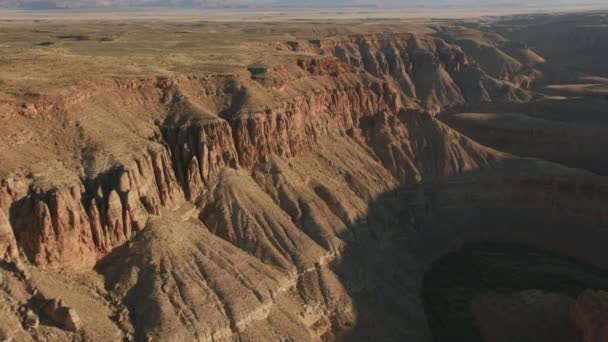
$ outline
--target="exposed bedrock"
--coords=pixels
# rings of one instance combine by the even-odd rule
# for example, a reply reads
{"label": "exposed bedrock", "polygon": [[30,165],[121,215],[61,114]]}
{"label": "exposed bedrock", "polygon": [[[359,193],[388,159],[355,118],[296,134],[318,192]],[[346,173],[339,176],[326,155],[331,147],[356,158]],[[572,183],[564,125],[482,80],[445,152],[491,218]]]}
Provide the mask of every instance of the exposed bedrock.
{"label": "exposed bedrock", "polygon": [[2,225],[7,231],[2,245],[8,256],[15,256],[15,243],[6,227],[13,226],[15,240],[29,260],[38,265],[54,268],[87,268],[113,248],[129,240],[133,233],[142,229],[150,215],[158,214],[159,206],[175,208],[188,199],[194,202],[201,199],[205,191],[210,189],[218,172],[225,167],[237,168],[241,166],[250,168],[274,154],[286,157],[294,156],[300,150],[312,147],[319,137],[334,129],[344,130],[358,128],[362,117],[372,116],[384,111],[399,111],[399,95],[385,83],[372,79],[347,77],[328,90],[315,90],[259,113],[242,113],[227,121],[207,115],[182,96],[168,108],[168,115],[160,125],[161,141],[151,141],[148,150],[143,156],[124,162],[92,178],[72,181],[68,178],[59,186],[35,177],[14,176],[3,181],[1,207],[8,222]]}
{"label": "exposed bedrock", "polygon": [[[606,65],[600,62],[608,56],[608,46],[607,42],[608,32],[603,18],[594,17],[585,13],[580,13],[566,18],[562,17],[550,18],[536,22],[531,19],[524,20],[517,29],[511,30],[502,27],[498,32],[510,39],[523,42],[535,47],[536,51],[555,64],[560,64],[574,72],[587,71],[595,73],[607,73]],[[571,80],[572,73],[563,72],[548,76],[552,79],[561,80]],[[507,18],[506,23],[511,20]]]}
{"label": "exposed bedrock", "polygon": [[[204,119],[186,109],[170,114],[161,127],[163,143],[129,165],[122,165],[95,178],[78,182],[70,186],[44,188],[34,180],[23,178],[3,180],[1,207],[7,220],[2,226],[6,229],[3,247],[8,256],[15,256],[15,243],[10,235],[9,223],[16,233],[14,238],[27,257],[36,264],[61,267],[90,266],[96,259],[129,239],[133,233],[142,229],[149,215],[157,214],[161,205],[169,208],[179,206],[187,198],[195,202],[210,186],[216,173],[224,167],[252,167],[274,155],[291,158],[301,151],[316,146],[319,138],[333,130],[345,132],[354,141],[364,144],[400,184],[417,184],[425,179],[460,174],[466,171],[491,165],[499,155],[458,134],[431,117],[414,111],[401,109],[398,93],[386,83],[364,78],[360,80],[346,79],[327,91],[314,91],[259,113],[240,114],[226,122],[218,118]],[[351,182],[357,182],[353,175]]]}
{"label": "exposed bedrock", "polygon": [[3,260],[8,260],[6,261],[12,262],[18,258],[18,252],[17,243],[15,240],[11,225],[6,214],[2,211],[0,211],[0,251]]}
{"label": "exposed bedrock", "polygon": [[445,115],[442,120],[459,131],[478,142],[496,149],[522,156],[540,158],[573,167],[583,168],[602,175],[608,174],[608,162],[604,160],[602,146],[608,145],[608,127],[602,124],[592,125],[561,122],[536,118],[530,115],[510,113],[461,113],[457,114]]}
{"label": "exposed bedrock", "polygon": [[70,187],[55,187],[47,188],[32,184],[32,180],[12,179],[5,181],[1,190],[3,198],[2,209],[10,219],[9,223],[15,233],[14,237],[27,258],[36,265],[52,268],[90,268],[98,258],[117,246],[129,240],[135,232],[143,229],[149,216],[157,214],[160,206],[174,207],[184,201],[183,194],[176,181],[168,152],[162,149],[151,153],[134,162],[131,169],[120,167],[101,175],[95,179],[78,182]]}
{"label": "exposed bedrock", "polygon": [[[414,34],[380,34],[355,36],[339,39],[314,40],[290,42],[289,47],[295,51],[311,51],[336,57],[342,62],[366,71],[373,76],[388,80],[400,89],[404,97],[415,101],[420,108],[433,114],[467,105],[477,105],[490,102],[501,103],[526,101],[534,96],[525,89],[530,89],[541,74],[533,68],[544,60],[522,45],[507,44],[500,40],[481,44],[471,39],[460,39],[447,34],[428,35]],[[331,63],[324,62],[317,65],[305,64],[311,70],[326,69]],[[332,73],[338,73],[337,68],[330,68]],[[531,54],[539,58],[530,58]]]}
{"label": "exposed bedrock", "polygon": [[171,151],[172,161],[171,165],[175,171],[177,183],[181,184],[188,199],[194,201],[200,196],[202,191],[207,188],[219,171],[225,167],[238,167],[239,160],[232,135],[231,128],[227,122],[222,120],[210,120],[206,122],[194,120],[185,124],[172,122],[167,124],[162,128],[165,141]]}
{"label": "exposed bedrock", "polygon": [[[484,146],[450,128],[432,115],[441,110],[504,96],[496,101],[517,102],[532,95],[513,80],[527,69],[503,55],[496,46],[466,47],[434,37],[366,37],[293,43],[293,49],[325,53],[327,58],[306,60],[278,67],[251,78],[242,75],[146,80],[97,85],[92,96],[82,96],[47,113],[43,108],[14,120],[60,120],[77,162],[56,154],[61,163],[53,180],[40,172],[16,172],[0,182],[0,258],[13,263],[23,256],[33,265],[50,270],[97,270],[111,293],[128,313],[135,340],[164,339],[219,341],[237,337],[243,340],[329,340],[347,338],[430,340],[419,292],[422,273],[433,259],[467,241],[488,238],[528,242],[607,266],[608,261],[597,257],[608,218],[608,185],[603,177],[542,161],[512,156]],[[501,58],[493,64],[484,59]]]}

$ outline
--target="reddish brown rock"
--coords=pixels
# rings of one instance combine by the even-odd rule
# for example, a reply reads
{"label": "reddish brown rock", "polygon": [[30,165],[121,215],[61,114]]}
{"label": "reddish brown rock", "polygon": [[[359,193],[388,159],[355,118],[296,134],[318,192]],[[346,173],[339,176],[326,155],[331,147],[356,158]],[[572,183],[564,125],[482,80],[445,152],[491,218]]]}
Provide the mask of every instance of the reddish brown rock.
{"label": "reddish brown rock", "polygon": [[123,212],[122,204],[118,195],[116,191],[112,190],[110,193],[107,200],[107,210],[105,219],[107,223],[107,226],[113,234],[108,238],[110,239],[109,244],[113,245],[117,245],[125,241],[126,238],[124,229]]}
{"label": "reddish brown rock", "polygon": [[76,332],[82,328],[83,324],[80,318],[74,309],[66,306],[61,299],[53,299],[48,301],[42,306],[41,311],[44,316],[58,326],[63,329],[70,331]]}
{"label": "reddish brown rock", "polygon": [[134,168],[119,167],[117,172],[113,171],[85,181],[87,187],[78,182],[74,185],[47,189],[48,185],[38,185],[34,182],[29,189],[21,193],[7,186],[0,193],[1,205],[11,209],[11,214],[14,219],[11,225],[5,210],[0,215],[0,248],[5,260],[14,259],[18,254],[15,246],[20,246],[27,258],[38,265],[54,269],[88,269],[102,256],[130,239],[134,233],[143,229],[150,215],[158,214],[158,206],[162,204],[170,208],[178,207],[184,200],[184,196],[175,176],[167,151],[163,149],[156,152],[150,152],[140,159],[133,162]]}
{"label": "reddish brown rock", "polygon": [[203,186],[211,181],[223,167],[237,167],[239,163],[230,125],[226,121],[215,119],[207,120],[190,112],[183,112],[176,115],[172,120],[177,121],[184,117],[192,116],[192,122],[185,125],[175,123],[167,125],[164,130],[164,135],[170,149],[172,157],[172,163],[168,167],[175,166],[176,181],[183,185],[186,192],[186,197],[192,200],[196,199],[199,192],[203,190]]}
{"label": "reddish brown rock", "polygon": [[0,260],[13,261],[18,257],[18,253],[17,246],[12,228],[4,211],[0,207]]}
{"label": "reddish brown rock", "polygon": [[349,69],[346,65],[342,63],[336,58],[324,58],[320,59],[301,59],[297,61],[298,66],[304,69],[311,74],[316,75],[325,75],[334,77],[338,76],[341,72],[345,72]]}
{"label": "reddish brown rock", "polygon": [[243,114],[233,120],[234,143],[239,156],[240,164],[245,167],[250,167],[254,165],[261,159],[273,154],[290,158],[300,151],[313,145],[320,136],[325,134],[330,127],[326,124],[331,122],[331,126],[345,130],[358,127],[363,118],[375,115],[386,109],[397,111],[401,104],[396,90],[391,88],[388,84],[365,76],[358,80],[347,80],[340,82],[338,88],[322,91],[315,91],[280,104],[263,112]]}
{"label": "reddish brown rock", "polygon": [[583,342],[603,342],[608,341],[608,293],[604,291],[599,291],[587,290],[581,293],[572,307],[570,313],[572,322],[573,322],[577,331],[581,337]]}

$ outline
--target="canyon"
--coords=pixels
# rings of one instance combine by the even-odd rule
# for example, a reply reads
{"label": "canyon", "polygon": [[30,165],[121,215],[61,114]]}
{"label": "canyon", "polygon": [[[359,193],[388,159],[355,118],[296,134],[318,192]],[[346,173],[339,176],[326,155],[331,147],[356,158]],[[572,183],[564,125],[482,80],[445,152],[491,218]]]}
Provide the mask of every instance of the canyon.
{"label": "canyon", "polygon": [[[607,269],[608,167],[604,159],[608,76],[597,62],[608,55],[602,39],[608,32],[606,13],[488,17],[468,20],[247,22],[52,21],[6,23],[1,48],[5,50],[0,88],[0,340],[31,341],[338,341],[349,340],[442,341],[423,297],[425,277],[440,258],[472,242],[491,241],[529,245],[600,268]],[[476,296],[470,304],[479,317],[502,302],[539,303],[566,312],[574,340],[591,341],[606,322],[591,308],[605,293],[599,287],[566,296],[525,287],[515,294]],[[566,24],[570,29],[561,31],[592,57],[573,61],[565,60],[570,51],[542,38]],[[478,323],[487,341],[499,341],[487,328],[496,322]]]}

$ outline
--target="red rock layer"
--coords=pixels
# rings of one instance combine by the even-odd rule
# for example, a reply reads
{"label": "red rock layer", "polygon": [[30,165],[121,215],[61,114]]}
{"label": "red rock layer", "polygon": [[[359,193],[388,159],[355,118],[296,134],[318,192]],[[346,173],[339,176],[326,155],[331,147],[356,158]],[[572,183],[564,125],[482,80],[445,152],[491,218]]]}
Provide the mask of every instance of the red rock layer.
{"label": "red rock layer", "polygon": [[[154,121],[158,128],[148,150],[135,160],[123,161],[105,173],[61,186],[41,186],[39,181],[20,177],[4,181],[0,193],[0,252],[8,258],[15,258],[17,245],[34,264],[50,268],[88,268],[115,247],[124,243],[145,226],[149,215],[158,215],[160,206],[176,208],[186,200],[204,203],[206,191],[212,187],[219,171],[227,167],[251,169],[275,155],[288,158],[314,148],[320,138],[330,132],[348,136],[358,143],[364,144],[399,183],[407,185],[438,177],[466,174],[470,170],[492,166],[501,155],[458,134],[428,114],[465,103],[462,91],[452,77],[463,72],[471,62],[462,49],[439,38],[402,36],[363,36],[337,40],[314,41],[292,45],[295,50],[311,49],[333,57],[306,60],[267,72],[267,80],[277,76],[266,89],[259,80],[245,80],[237,76],[164,78],[117,82],[100,86],[115,88],[120,92],[139,94],[141,101],[154,101],[160,114],[155,120],[142,114],[145,120]],[[104,90],[93,87],[91,92],[60,105],[66,107],[95,96]],[[148,107],[137,107],[132,99],[128,101],[130,111],[146,112]],[[292,70],[295,77],[278,78],[285,70]],[[319,193],[329,198],[323,187],[318,187]],[[421,106],[411,104],[411,98],[417,98]]]}
{"label": "red rock layer", "polygon": [[164,137],[171,151],[172,159],[178,182],[183,185],[186,197],[192,201],[196,200],[199,195],[209,184],[221,169],[225,167],[238,167],[239,161],[232,135],[231,129],[228,123],[222,120],[212,120],[207,122],[196,121],[187,125],[172,125],[164,127]]}
{"label": "red rock layer", "polygon": [[[289,42],[288,47],[295,51],[308,51],[337,57],[341,62],[366,71],[376,77],[388,80],[399,88],[404,96],[424,110],[434,114],[473,103],[520,101],[529,99],[531,95],[519,88],[529,88],[538,74],[532,67],[538,60],[520,62],[490,43],[482,46],[475,45],[473,40],[454,39],[448,35],[396,34],[382,34],[378,35],[359,35],[337,39],[330,39]],[[507,46],[510,53],[518,56],[523,54],[527,56],[531,52],[524,47]],[[311,69],[327,68],[328,62],[320,62]],[[337,73],[333,67],[331,73]]]}
{"label": "red rock layer", "polygon": [[[22,186],[17,194],[8,181],[0,191],[4,200],[0,204],[4,215],[10,212],[12,230],[17,243],[28,259],[37,265],[50,268],[90,268],[98,258],[117,246],[129,240],[133,234],[144,227],[149,215],[157,214],[159,206],[175,207],[184,201],[183,194],[176,181],[168,151],[160,150],[149,154],[134,162],[131,168],[119,169],[88,182],[87,186],[81,183],[68,188],[57,188],[45,189],[32,186],[28,189],[25,180],[12,180]],[[5,239],[12,250],[11,238]]]}
{"label": "red rock layer", "polygon": [[236,118],[232,122],[235,144],[241,165],[245,167],[252,167],[260,158],[274,154],[287,157],[292,156],[304,148],[311,146],[319,136],[324,134],[329,129],[340,129],[344,130],[357,127],[363,117],[373,116],[384,110],[398,110],[400,104],[398,94],[385,83],[374,80],[366,79],[360,81],[338,83],[337,87],[323,91],[313,91],[271,108],[264,112],[243,114]]}

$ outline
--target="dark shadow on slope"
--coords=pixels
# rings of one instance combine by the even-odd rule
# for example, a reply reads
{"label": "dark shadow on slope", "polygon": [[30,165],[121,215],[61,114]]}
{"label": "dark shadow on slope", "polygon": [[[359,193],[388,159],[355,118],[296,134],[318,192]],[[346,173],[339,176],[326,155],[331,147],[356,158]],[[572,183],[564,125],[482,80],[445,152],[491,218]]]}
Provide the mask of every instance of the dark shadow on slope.
{"label": "dark shadow on slope", "polygon": [[[435,341],[483,341],[483,333],[478,324],[492,325],[494,336],[504,336],[504,340],[548,342],[552,341],[577,341],[575,326],[569,323],[569,308],[580,293],[589,288],[596,289],[608,289],[608,271],[593,266],[552,252],[525,245],[511,243],[483,241],[465,244],[460,250],[449,253],[434,261],[430,270],[425,273],[422,286],[422,295],[430,326]],[[524,303],[519,304],[517,300],[505,300],[510,306],[500,307],[501,302],[485,301],[478,302],[485,296],[507,299],[515,297],[522,293],[526,294]],[[564,305],[559,304],[555,299],[555,294],[564,295]],[[512,318],[507,319],[493,310],[500,310]],[[551,296],[548,303],[543,303],[543,296]],[[484,312],[486,317],[480,318],[478,311]]]}
{"label": "dark shadow on slope", "polygon": [[[529,245],[603,267],[608,266],[608,255],[605,251],[605,243],[608,239],[608,234],[599,223],[592,223],[559,214],[556,209],[542,203],[528,203],[505,197],[510,190],[507,185],[499,185],[484,187],[476,187],[477,180],[471,178],[471,193],[466,193],[467,184],[450,185],[447,181],[442,185],[422,186],[415,188],[403,188],[380,196],[370,205],[369,216],[349,227],[356,239],[348,243],[346,250],[332,266],[352,298],[358,316],[355,327],[348,331],[335,334],[336,339],[344,341],[430,341],[434,339],[430,331],[422,295],[423,275],[437,258],[459,248],[465,243],[477,241],[496,241]],[[495,200],[489,200],[474,191],[491,191]],[[453,187],[464,190],[461,198],[453,199]],[[437,335],[434,341],[453,341],[458,339],[446,339]]]}
{"label": "dark shadow on slope", "polygon": [[525,104],[517,104],[503,105],[499,104],[487,105],[481,108],[459,108],[457,112],[447,112],[437,116],[441,121],[466,136],[486,146],[502,151],[525,157],[540,158],[575,168],[583,168],[600,175],[608,175],[608,162],[604,156],[603,146],[608,145],[608,117],[605,113],[608,103],[603,99],[584,96],[564,99],[547,99]]}

